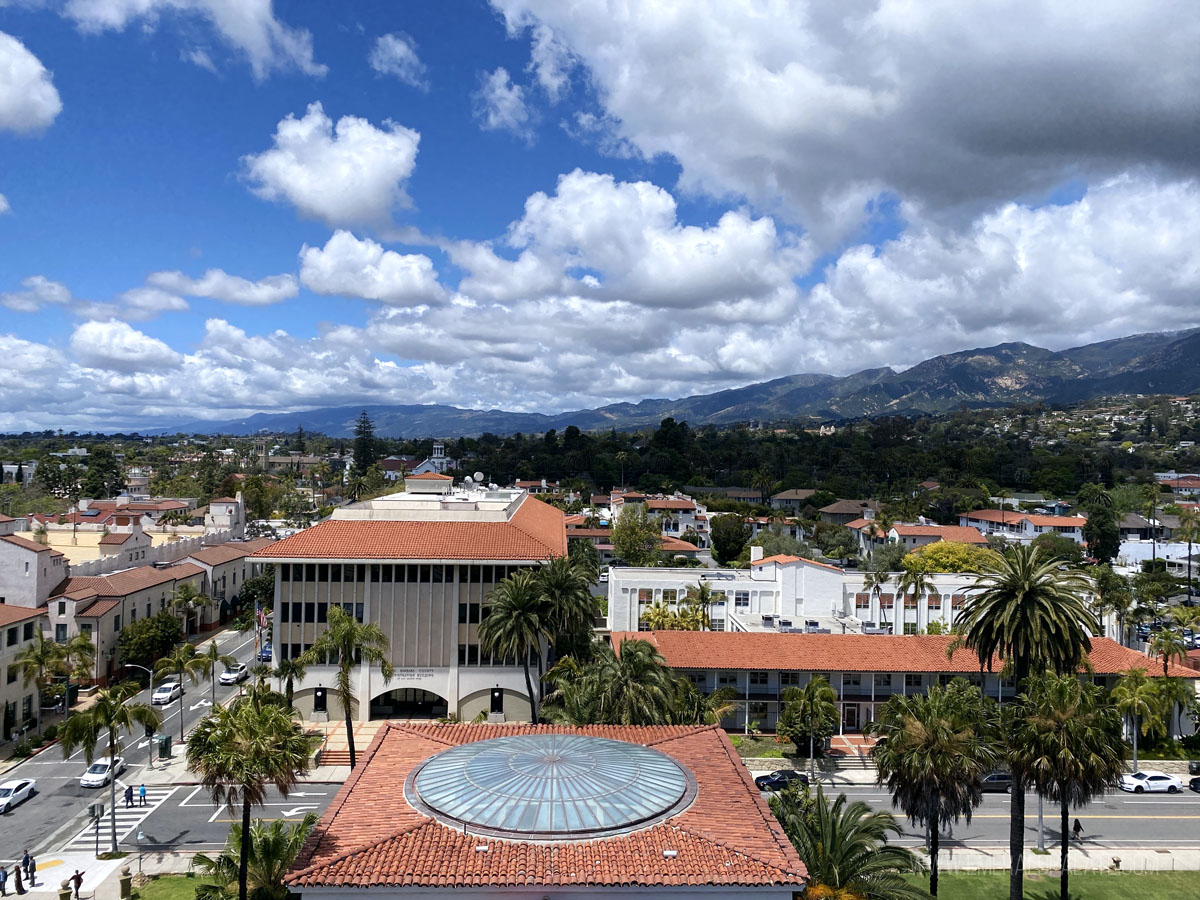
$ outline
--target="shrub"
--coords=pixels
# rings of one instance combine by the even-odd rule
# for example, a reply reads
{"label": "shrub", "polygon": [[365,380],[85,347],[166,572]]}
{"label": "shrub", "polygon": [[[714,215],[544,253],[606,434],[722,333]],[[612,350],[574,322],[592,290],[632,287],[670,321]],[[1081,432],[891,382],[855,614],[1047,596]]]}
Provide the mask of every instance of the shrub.
{"label": "shrub", "polygon": [[18,741],[14,744],[13,751],[14,757],[19,758],[26,758],[33,754],[33,748],[29,740],[23,739]]}
{"label": "shrub", "polygon": [[51,724],[44,729],[44,740],[48,743],[56,740],[59,728],[58,724]]}

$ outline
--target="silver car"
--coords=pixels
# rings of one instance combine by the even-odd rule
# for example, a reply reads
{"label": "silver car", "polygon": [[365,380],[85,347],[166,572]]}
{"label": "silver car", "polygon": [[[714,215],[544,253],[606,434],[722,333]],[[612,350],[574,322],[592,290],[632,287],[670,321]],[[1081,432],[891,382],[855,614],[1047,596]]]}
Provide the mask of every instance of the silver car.
{"label": "silver car", "polygon": [[123,757],[117,756],[115,761],[111,761],[106,757],[95,761],[80,778],[80,787],[93,788],[106,786],[114,777],[122,773],[126,767]]}
{"label": "silver car", "polygon": [[20,779],[5,782],[0,785],[0,813],[6,813],[11,809],[34,796],[37,792],[35,780],[29,779]]}

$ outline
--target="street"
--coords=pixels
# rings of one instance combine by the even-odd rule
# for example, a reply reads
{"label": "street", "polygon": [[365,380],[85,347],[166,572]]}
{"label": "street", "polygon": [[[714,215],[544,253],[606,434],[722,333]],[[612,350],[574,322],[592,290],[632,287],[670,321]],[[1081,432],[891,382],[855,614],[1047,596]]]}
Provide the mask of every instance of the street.
{"label": "street", "polygon": [[[1082,824],[1085,842],[1106,846],[1186,847],[1200,847],[1200,794],[1186,792],[1175,795],[1137,795],[1116,791],[1082,808],[1071,810],[1071,825],[1077,817]],[[975,810],[970,825],[962,819],[941,837],[943,845],[965,844],[980,848],[1008,847],[1009,795],[996,793],[984,795],[983,803]],[[898,810],[893,810],[888,792],[869,787],[850,785],[843,790],[850,801],[862,800],[874,808],[895,812],[906,833],[897,843],[923,846],[924,837],[921,829],[911,825]],[[1025,828],[1029,847],[1037,845],[1037,797],[1029,793],[1026,800]],[[1059,835],[1059,811],[1053,804],[1044,802],[1045,844],[1057,843]],[[839,792],[827,788],[827,795],[832,796]]]}
{"label": "street", "polygon": [[[100,802],[109,808],[109,788],[82,788],[78,780],[87,767],[84,750],[78,749],[65,761],[60,747],[55,745],[5,773],[2,780],[26,777],[36,779],[39,794],[0,817],[0,863],[17,859],[26,848],[37,855],[60,849],[85,825],[88,804]],[[206,679],[195,686],[185,679],[183,698],[165,706],[156,707],[164,719],[158,732],[172,735],[172,754],[184,753],[179,743],[181,715],[185,731],[211,709],[212,686]],[[128,769],[118,777],[118,810],[123,805],[121,795],[126,784],[132,784],[136,790],[152,749],[151,744],[140,731],[134,736],[122,735],[123,753]],[[221,651],[253,667],[254,634],[222,633],[218,639]],[[216,686],[217,703],[238,693],[239,685],[223,686]],[[144,690],[130,702],[150,703],[150,690]],[[102,745],[97,745],[95,758],[106,756]]]}

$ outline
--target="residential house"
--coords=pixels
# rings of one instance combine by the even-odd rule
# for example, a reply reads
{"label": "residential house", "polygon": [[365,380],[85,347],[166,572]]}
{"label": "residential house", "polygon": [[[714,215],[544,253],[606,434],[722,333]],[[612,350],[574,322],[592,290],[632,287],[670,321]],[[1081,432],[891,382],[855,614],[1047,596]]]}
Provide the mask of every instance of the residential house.
{"label": "residential house", "polygon": [[812,489],[790,489],[775,494],[770,497],[770,504],[772,508],[797,512],[803,509],[816,491]]}
{"label": "residential house", "polygon": [[821,521],[844,525],[861,518],[872,518],[879,508],[878,501],[865,500],[841,499],[820,509],[819,513]]}
{"label": "residential house", "polygon": [[67,577],[66,558],[62,552],[15,534],[17,520],[0,514],[0,605],[14,606],[31,609],[43,606],[48,598]]}
{"label": "residential house", "polygon": [[17,606],[0,605],[0,634],[4,635],[0,646],[0,672],[4,673],[3,685],[0,689],[0,699],[3,703],[2,736],[7,741],[21,726],[36,717],[37,692],[33,684],[26,681],[17,660],[17,655],[33,644],[42,629],[42,620],[46,613],[45,608],[29,608]]}
{"label": "residential house", "polygon": [[238,591],[247,579],[259,574],[263,566],[262,561],[252,558],[254,553],[274,543],[271,539],[262,539],[224,543],[208,547],[191,554],[183,560],[197,566],[203,570],[202,592],[209,597],[213,605],[205,612],[202,627],[213,626],[238,612]]}
{"label": "residential house", "polygon": [[1012,541],[1028,543],[1045,533],[1057,533],[1069,538],[1080,544],[1085,543],[1082,530],[1087,518],[1035,514],[1004,510],[983,509],[960,513],[959,526],[976,528],[985,535],[1001,535]]}

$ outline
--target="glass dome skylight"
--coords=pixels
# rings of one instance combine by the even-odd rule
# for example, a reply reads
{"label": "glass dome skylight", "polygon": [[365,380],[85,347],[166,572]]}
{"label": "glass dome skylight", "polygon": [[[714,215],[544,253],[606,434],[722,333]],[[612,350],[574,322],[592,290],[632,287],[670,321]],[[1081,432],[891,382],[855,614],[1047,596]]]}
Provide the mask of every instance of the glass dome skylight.
{"label": "glass dome skylight", "polygon": [[469,833],[526,840],[579,840],[627,832],[662,821],[688,806],[696,794],[695,780],[679,763],[657,750],[622,741],[572,734],[540,734],[497,738],[455,746],[427,760],[410,775],[405,786],[406,796],[415,807],[452,827],[463,828]]}

